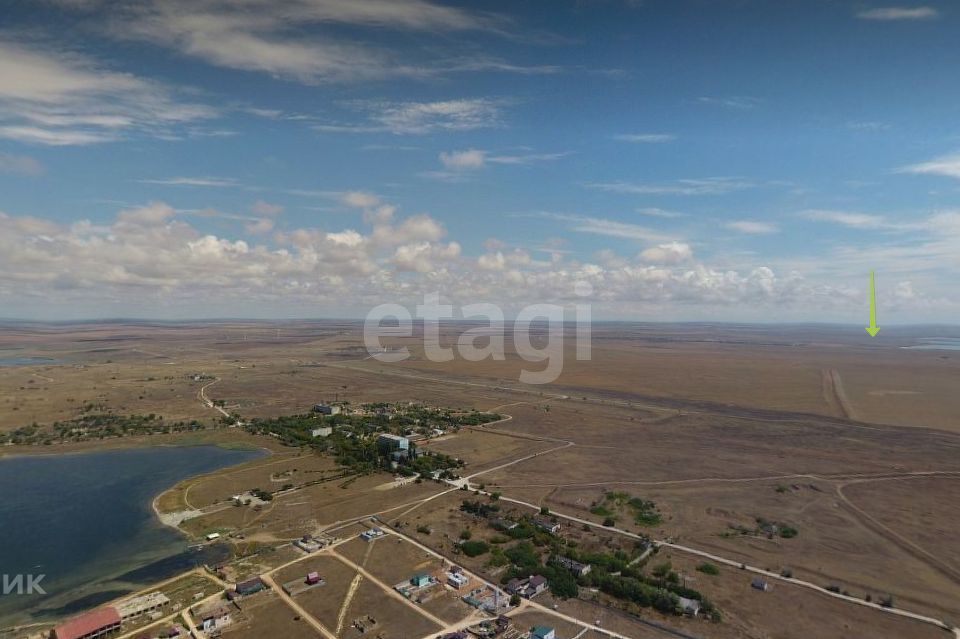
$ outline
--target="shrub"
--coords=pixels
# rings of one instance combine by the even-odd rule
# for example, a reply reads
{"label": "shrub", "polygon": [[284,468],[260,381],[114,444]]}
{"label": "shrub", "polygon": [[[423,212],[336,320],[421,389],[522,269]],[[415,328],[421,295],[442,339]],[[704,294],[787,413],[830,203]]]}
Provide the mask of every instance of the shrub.
{"label": "shrub", "polygon": [[710,575],[717,575],[720,573],[720,569],[714,564],[708,562],[704,562],[697,567],[697,570],[705,574]]}
{"label": "shrub", "polygon": [[484,554],[489,551],[489,546],[486,542],[480,541],[466,541],[459,546],[462,552],[469,557],[476,557]]}

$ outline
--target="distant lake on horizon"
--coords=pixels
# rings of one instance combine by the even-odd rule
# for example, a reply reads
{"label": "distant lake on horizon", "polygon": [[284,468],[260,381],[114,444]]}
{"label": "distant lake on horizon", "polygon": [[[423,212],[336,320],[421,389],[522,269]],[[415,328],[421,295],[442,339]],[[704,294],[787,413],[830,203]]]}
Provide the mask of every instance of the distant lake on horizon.
{"label": "distant lake on horizon", "polygon": [[152,499],[183,479],[255,459],[267,453],[257,450],[233,450],[212,446],[160,447],[88,453],[0,458],[0,574],[46,575],[40,583],[47,595],[0,595],[0,627],[55,615],[69,614],[77,608],[94,605],[151,582],[162,580],[193,567],[197,562],[214,561],[225,549],[210,548],[203,554],[187,550],[187,537],[160,523],[152,509]]}
{"label": "distant lake on horizon", "polygon": [[38,357],[6,356],[0,356],[0,367],[30,366],[34,365],[57,364],[62,362],[56,358]]}
{"label": "distant lake on horizon", "polygon": [[960,350],[960,338],[955,338],[944,337],[940,338],[923,338],[919,339],[919,344],[908,346],[903,348],[917,350]]}

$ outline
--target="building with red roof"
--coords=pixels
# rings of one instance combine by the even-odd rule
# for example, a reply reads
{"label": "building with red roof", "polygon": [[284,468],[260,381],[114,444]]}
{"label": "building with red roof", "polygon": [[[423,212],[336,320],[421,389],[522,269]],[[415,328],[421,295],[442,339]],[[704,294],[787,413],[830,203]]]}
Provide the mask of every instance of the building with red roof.
{"label": "building with red roof", "polygon": [[76,617],[55,628],[51,633],[51,639],[99,639],[119,630],[121,625],[121,618],[119,612],[113,607],[104,607]]}

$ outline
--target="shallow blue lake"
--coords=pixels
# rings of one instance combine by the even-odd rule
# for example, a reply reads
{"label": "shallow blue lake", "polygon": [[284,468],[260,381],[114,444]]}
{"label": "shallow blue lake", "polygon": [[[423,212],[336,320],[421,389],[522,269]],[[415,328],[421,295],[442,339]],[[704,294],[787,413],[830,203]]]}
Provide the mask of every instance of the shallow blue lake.
{"label": "shallow blue lake", "polygon": [[186,537],[159,522],[152,509],[152,500],[160,493],[186,478],[247,461],[266,454],[262,451],[230,450],[213,446],[163,447],[77,454],[12,457],[0,461],[0,575],[45,575],[40,583],[46,594],[0,595],[0,627],[25,620],[69,613],[101,602],[136,587],[172,576],[197,564],[215,560],[226,548],[205,550],[206,555],[187,550]]}
{"label": "shallow blue lake", "polygon": [[49,365],[61,363],[59,362],[61,361],[53,358],[39,357],[29,357],[13,356],[5,357],[0,357],[0,367],[30,366],[41,365]]}
{"label": "shallow blue lake", "polygon": [[904,348],[918,350],[960,350],[960,338],[924,338],[919,340],[918,344],[909,346]]}

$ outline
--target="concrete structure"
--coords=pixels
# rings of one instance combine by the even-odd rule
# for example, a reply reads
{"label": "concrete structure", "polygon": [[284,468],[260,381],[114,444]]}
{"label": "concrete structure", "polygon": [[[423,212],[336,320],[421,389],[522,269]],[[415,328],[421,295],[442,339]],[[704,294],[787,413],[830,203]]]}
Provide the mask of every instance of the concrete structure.
{"label": "concrete structure", "polygon": [[463,588],[469,583],[469,579],[464,574],[460,573],[451,572],[447,574],[447,583],[451,586],[457,589]]}
{"label": "concrete structure", "polygon": [[304,551],[304,552],[311,553],[315,552],[326,545],[324,541],[312,538],[309,535],[295,541],[294,545]]}
{"label": "concrete structure", "polygon": [[553,628],[544,626],[536,626],[531,630],[530,639],[556,639],[555,631]]}
{"label": "concrete structure", "polygon": [[213,607],[197,611],[193,611],[193,616],[199,620],[201,629],[206,633],[210,633],[223,628],[233,622],[232,611],[230,607],[226,605],[217,605]]}
{"label": "concrete structure", "polygon": [[50,634],[51,639],[100,639],[119,631],[122,621],[119,613],[115,607],[104,607],[76,617],[57,627]]}
{"label": "concrete structure", "polygon": [[323,404],[316,404],[313,408],[314,412],[325,415],[336,415],[341,413],[341,407],[337,405]]}
{"label": "concrete structure", "polygon": [[328,426],[316,428],[311,430],[311,436],[315,438],[322,437],[327,437],[331,435],[333,431],[333,427]]}
{"label": "concrete structure", "polygon": [[206,536],[206,540],[209,541],[213,541],[220,538],[220,533],[218,533],[214,532],[207,535]]}
{"label": "concrete structure", "polygon": [[554,534],[560,533],[560,525],[558,521],[554,521],[546,517],[541,516],[533,517],[533,522],[536,527],[544,531]]}
{"label": "concrete structure", "polygon": [[169,597],[160,592],[154,592],[142,596],[136,597],[123,601],[116,605],[116,608],[121,617],[122,621],[126,621],[138,617],[143,614],[163,610],[164,607],[170,603]]}
{"label": "concrete structure", "polygon": [[695,617],[699,615],[701,608],[701,602],[697,600],[683,597],[679,597],[679,605],[685,615],[692,617]]}
{"label": "concrete structure", "polygon": [[505,531],[510,531],[518,527],[520,525],[518,523],[509,519],[503,518],[493,518],[490,522],[493,527]]}
{"label": "concrete structure", "polygon": [[382,537],[385,535],[384,531],[379,528],[372,528],[372,529],[361,532],[359,536],[363,539],[368,542]]}
{"label": "concrete structure", "polygon": [[429,586],[431,583],[432,579],[430,575],[426,573],[418,573],[411,578],[410,582],[414,587],[421,588]]}
{"label": "concrete structure", "polygon": [[526,579],[512,579],[506,586],[507,593],[516,594],[528,599],[535,597],[548,589],[549,585],[545,577],[539,575],[531,576]]}
{"label": "concrete structure", "polygon": [[396,451],[409,450],[409,439],[401,436],[388,433],[383,433],[378,436],[378,447],[382,453],[392,453]]}
{"label": "concrete structure", "polygon": [[592,568],[590,564],[584,564],[565,557],[558,557],[556,561],[558,565],[568,570],[578,577],[584,576],[590,572]]}
{"label": "concrete structure", "polygon": [[771,590],[771,585],[764,579],[760,577],[757,577],[752,580],[751,584],[752,588],[765,592]]}

